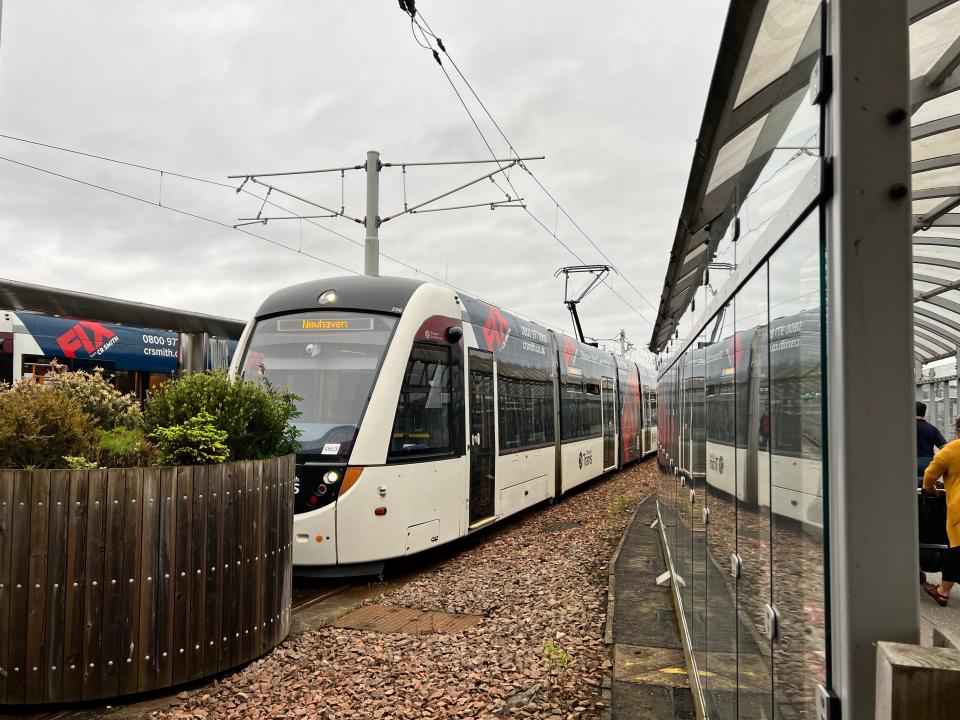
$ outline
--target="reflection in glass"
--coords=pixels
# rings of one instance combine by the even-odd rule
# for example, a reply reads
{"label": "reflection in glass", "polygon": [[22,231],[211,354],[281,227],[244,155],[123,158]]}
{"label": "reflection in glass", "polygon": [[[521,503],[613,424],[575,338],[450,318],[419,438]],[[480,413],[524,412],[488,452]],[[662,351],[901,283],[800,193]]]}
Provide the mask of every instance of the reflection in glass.
{"label": "reflection in glass", "polygon": [[734,579],[729,572],[729,557],[735,550],[735,505],[733,493],[737,469],[733,443],[735,392],[733,369],[734,346],[733,329],[734,312],[732,303],[721,311],[716,323],[710,323],[700,342],[705,365],[706,424],[705,431],[705,493],[709,516],[706,537],[710,562],[707,571],[707,603],[708,625],[705,689],[706,710],[710,717],[736,718],[736,643],[735,618],[736,587]]}
{"label": "reflection in glass", "polygon": [[769,260],[769,325],[772,564],[773,603],[779,615],[779,631],[773,646],[775,703],[803,718],[814,718],[814,686],[825,681],[825,646],[823,520],[821,322],[820,291],[821,260],[817,213],[811,214]]}
{"label": "reflection in glass", "polygon": [[772,718],[771,644],[764,632],[764,607],[771,602],[770,545],[770,438],[767,305],[767,266],[763,265],[736,296],[736,390],[737,504],[736,545],[741,564],[737,603],[737,623],[739,718]]}

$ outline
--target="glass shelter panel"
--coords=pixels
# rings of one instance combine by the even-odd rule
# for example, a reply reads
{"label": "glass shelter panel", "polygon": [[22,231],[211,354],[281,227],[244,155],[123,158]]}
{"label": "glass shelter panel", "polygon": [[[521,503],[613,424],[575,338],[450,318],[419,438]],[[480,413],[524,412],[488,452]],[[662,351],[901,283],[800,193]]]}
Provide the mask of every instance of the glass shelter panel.
{"label": "glass shelter panel", "polygon": [[707,564],[705,508],[706,501],[704,459],[705,422],[704,411],[704,354],[695,343],[685,353],[684,409],[688,436],[687,455],[685,463],[686,498],[689,504],[690,540],[690,562],[688,584],[691,596],[688,617],[688,625],[693,653],[698,669],[702,671],[706,665],[706,654],[708,623],[706,602]]}
{"label": "glass shelter panel", "polygon": [[778,717],[814,718],[814,696],[816,684],[825,684],[826,647],[824,593],[825,586],[823,528],[824,512],[822,437],[822,386],[821,257],[818,215],[814,213],[804,221],[769,260],[769,377],[772,546],[772,601],[778,621],[776,638],[773,643],[774,691]]}
{"label": "glass shelter panel", "polygon": [[731,419],[734,410],[733,395],[733,337],[734,317],[733,306],[728,304],[702,334],[699,343],[704,360],[705,388],[705,477],[703,493],[709,514],[706,529],[707,560],[706,581],[707,647],[703,671],[706,708],[709,717],[726,718],[736,717],[736,676],[735,589],[725,561],[735,549],[735,506],[732,492],[736,473],[736,461],[730,434],[723,429],[723,423]]}
{"label": "glass shelter panel", "polygon": [[738,660],[737,666],[738,718],[772,718],[771,644],[764,631],[764,612],[771,599],[770,537],[769,368],[767,264],[763,264],[738,294],[736,300],[736,355],[737,491],[736,551],[740,570],[738,583],[736,628]]}

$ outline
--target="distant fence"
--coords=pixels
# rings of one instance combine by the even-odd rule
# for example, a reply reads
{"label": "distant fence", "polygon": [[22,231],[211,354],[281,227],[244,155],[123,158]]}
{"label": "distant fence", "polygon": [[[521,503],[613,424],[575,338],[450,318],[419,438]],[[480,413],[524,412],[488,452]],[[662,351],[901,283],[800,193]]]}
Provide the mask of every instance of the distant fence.
{"label": "distant fence", "polygon": [[162,688],[212,675],[264,654],[285,638],[290,628],[294,456],[207,466],[86,470],[0,470],[0,704],[65,702],[113,697]]}

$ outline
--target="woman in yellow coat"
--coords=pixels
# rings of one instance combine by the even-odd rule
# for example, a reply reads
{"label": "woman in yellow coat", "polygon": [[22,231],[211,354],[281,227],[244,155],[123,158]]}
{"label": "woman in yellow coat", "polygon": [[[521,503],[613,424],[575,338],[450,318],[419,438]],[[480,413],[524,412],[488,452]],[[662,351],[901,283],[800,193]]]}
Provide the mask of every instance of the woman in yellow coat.
{"label": "woman in yellow coat", "polygon": [[923,491],[932,495],[938,494],[935,484],[936,480],[943,476],[947,503],[947,527],[950,549],[945,553],[941,584],[925,583],[924,589],[939,605],[946,606],[949,598],[950,591],[955,582],[960,582],[960,418],[955,427],[957,439],[947,444],[937,452],[924,473]]}

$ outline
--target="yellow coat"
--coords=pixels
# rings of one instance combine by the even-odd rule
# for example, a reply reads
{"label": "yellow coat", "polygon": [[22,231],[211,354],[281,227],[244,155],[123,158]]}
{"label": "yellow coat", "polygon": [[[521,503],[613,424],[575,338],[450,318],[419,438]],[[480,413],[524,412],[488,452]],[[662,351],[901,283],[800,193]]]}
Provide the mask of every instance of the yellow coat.
{"label": "yellow coat", "polygon": [[925,491],[933,491],[936,480],[943,476],[946,493],[947,507],[947,530],[950,546],[955,547],[960,546],[960,440],[954,440],[938,451],[924,473],[924,479],[923,486]]}

